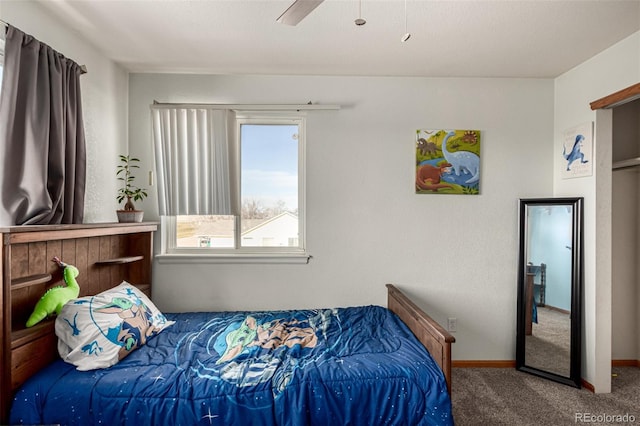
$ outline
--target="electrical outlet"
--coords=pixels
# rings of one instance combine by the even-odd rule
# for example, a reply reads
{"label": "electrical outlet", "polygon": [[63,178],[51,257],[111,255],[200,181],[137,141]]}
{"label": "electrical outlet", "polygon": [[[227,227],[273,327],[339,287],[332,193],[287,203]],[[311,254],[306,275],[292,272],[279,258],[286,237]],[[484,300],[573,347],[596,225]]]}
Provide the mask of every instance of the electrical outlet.
{"label": "electrical outlet", "polygon": [[449,332],[456,332],[457,330],[457,318],[453,317],[449,317],[447,321],[447,327]]}

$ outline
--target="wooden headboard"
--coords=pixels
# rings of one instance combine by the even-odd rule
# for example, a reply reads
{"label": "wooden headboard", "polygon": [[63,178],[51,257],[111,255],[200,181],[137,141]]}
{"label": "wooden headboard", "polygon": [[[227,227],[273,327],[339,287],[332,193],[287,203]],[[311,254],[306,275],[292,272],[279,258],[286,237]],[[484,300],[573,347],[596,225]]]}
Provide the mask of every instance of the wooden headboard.
{"label": "wooden headboard", "polygon": [[25,324],[36,303],[46,290],[56,285],[64,284],[61,268],[50,260],[55,256],[79,269],[80,296],[93,295],[113,287],[125,279],[151,297],[151,274],[153,254],[153,234],[157,229],[158,223],[107,223],[97,224],[0,227],[2,246],[0,273],[2,277],[2,291],[0,295],[0,321],[2,344],[0,355],[0,424],[7,423],[9,410],[14,391],[36,372],[59,357],[53,319],[45,320],[28,329]]}
{"label": "wooden headboard", "polygon": [[409,328],[429,352],[440,367],[444,374],[449,392],[451,393],[451,343],[455,343],[455,338],[392,284],[387,284],[388,294],[388,309],[395,313]]}

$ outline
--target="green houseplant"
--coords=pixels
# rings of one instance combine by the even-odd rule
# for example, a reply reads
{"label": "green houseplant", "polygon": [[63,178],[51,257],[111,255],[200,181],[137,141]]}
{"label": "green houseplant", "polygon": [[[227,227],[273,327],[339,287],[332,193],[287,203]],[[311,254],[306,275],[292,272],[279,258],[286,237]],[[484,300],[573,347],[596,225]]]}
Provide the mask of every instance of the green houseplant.
{"label": "green houseplant", "polygon": [[126,200],[122,210],[116,210],[119,222],[141,222],[143,217],[144,211],[136,209],[133,203],[135,201],[141,201],[148,196],[146,189],[138,187],[134,185],[135,177],[132,173],[132,169],[139,169],[139,159],[128,155],[119,155],[120,163],[117,167],[116,175],[118,180],[122,182],[122,186],[118,189],[117,198],[117,202],[121,203]]}

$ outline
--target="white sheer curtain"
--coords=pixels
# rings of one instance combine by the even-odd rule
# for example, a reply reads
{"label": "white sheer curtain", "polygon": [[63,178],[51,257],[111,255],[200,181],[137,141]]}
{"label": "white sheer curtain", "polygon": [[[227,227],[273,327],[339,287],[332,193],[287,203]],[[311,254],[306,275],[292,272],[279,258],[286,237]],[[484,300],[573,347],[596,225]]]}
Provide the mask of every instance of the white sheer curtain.
{"label": "white sheer curtain", "polygon": [[232,155],[235,126],[235,114],[233,110],[185,106],[169,107],[160,104],[151,106],[153,139],[156,162],[159,214],[163,216],[188,215],[225,215],[234,214],[235,198]]}

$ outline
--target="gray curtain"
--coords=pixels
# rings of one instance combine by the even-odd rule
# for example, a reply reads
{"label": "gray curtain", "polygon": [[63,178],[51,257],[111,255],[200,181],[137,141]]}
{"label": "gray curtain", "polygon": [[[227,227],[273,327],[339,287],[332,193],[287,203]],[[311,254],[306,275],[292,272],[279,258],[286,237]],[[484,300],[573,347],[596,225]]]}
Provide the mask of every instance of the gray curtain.
{"label": "gray curtain", "polygon": [[36,224],[56,224],[83,223],[86,168],[86,153],[79,78],[83,71],[79,65],[32,37],[9,25],[6,33],[4,71],[0,101],[0,226]]}

